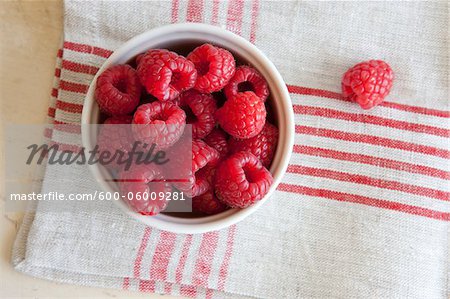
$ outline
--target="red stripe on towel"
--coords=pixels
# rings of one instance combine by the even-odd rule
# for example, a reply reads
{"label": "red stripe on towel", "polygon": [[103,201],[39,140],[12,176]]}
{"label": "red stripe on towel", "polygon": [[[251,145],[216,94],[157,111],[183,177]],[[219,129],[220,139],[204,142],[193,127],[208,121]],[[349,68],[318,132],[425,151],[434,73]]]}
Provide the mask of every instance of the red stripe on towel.
{"label": "red stripe on towel", "polygon": [[218,243],[219,236],[219,232],[215,231],[213,232],[205,233],[203,235],[197,259],[195,265],[192,281],[193,285],[198,285],[207,286],[208,282],[209,275],[211,271],[213,259]]}
{"label": "red stripe on towel", "polygon": [[363,134],[351,133],[328,129],[317,128],[306,126],[296,125],[295,127],[296,133],[323,137],[347,141],[364,143],[381,146],[407,151],[420,153],[439,157],[448,159],[450,156],[450,151],[443,149],[401,141],[387,138]]}
{"label": "red stripe on towel", "polygon": [[222,262],[222,264],[219,270],[218,289],[218,290],[223,291],[224,291],[224,289],[229,270],[229,266],[233,250],[235,234],[236,232],[236,227],[235,225],[228,227],[228,232],[226,249],[224,258]]}
{"label": "red stripe on towel", "polygon": [[56,102],[56,108],[61,110],[73,113],[82,113],[83,105],[66,102],[62,101],[58,99]]}
{"label": "red stripe on towel", "polygon": [[191,298],[195,298],[197,295],[197,290],[195,286],[187,285],[181,285],[180,288],[180,295]]}
{"label": "red stripe on towel", "polygon": [[58,89],[54,88],[52,88],[51,95],[51,96],[56,98],[57,96],[58,98]]}
{"label": "red stripe on towel", "polygon": [[59,151],[64,151],[78,153],[80,152],[81,148],[80,146],[72,144],[68,144],[56,142],[54,141],[50,141],[48,145],[50,149],[53,145],[57,145]]}
{"label": "red stripe on towel", "polygon": [[75,72],[87,74],[94,75],[98,72],[99,68],[97,67],[84,64],[78,63],[63,59],[62,62],[62,68],[70,71]]}
{"label": "red stripe on towel", "polygon": [[202,0],[189,0],[187,8],[186,22],[201,22],[202,20],[203,11],[204,5],[204,1]]}
{"label": "red stripe on towel", "polygon": [[151,280],[140,280],[139,283],[139,291],[143,292],[147,292],[154,293],[155,289],[155,281]]}
{"label": "red stripe on towel", "polygon": [[127,290],[128,290],[130,285],[130,281],[129,277],[124,277],[122,287],[122,289]]}
{"label": "red stripe on towel", "polygon": [[78,52],[84,53],[91,54],[102,57],[107,58],[113,53],[113,51],[98,47],[85,44],[76,43],[67,41],[65,41],[62,48]]}
{"label": "red stripe on towel", "polygon": [[76,83],[63,80],[60,80],[60,89],[63,90],[77,93],[86,94],[89,87],[90,86],[88,86],[84,84]]}
{"label": "red stripe on towel", "polygon": [[447,201],[449,200],[450,194],[447,192],[430,188],[388,180],[374,178],[367,176],[326,169],[297,165],[289,165],[287,172],[304,175],[331,179],[335,180],[371,186],[383,189],[398,191],[433,198],[440,200]]}
{"label": "red stripe on towel", "polygon": [[178,16],[179,4],[179,0],[172,0],[172,4],[171,21],[173,23],[177,23],[178,21]]}
{"label": "red stripe on towel", "polygon": [[[442,117],[446,118],[450,118],[450,111],[440,110],[421,107],[402,104],[385,101],[378,106],[381,106],[403,111],[410,112],[432,116]],[[295,94],[306,95],[310,95],[327,98],[340,100],[347,101],[340,93],[320,89],[310,88],[292,85],[287,85],[289,92]]]}
{"label": "red stripe on towel", "polygon": [[54,122],[54,130],[59,131],[75,134],[81,134],[81,125],[77,123],[75,124],[66,123],[55,119]]}
{"label": "red stripe on towel", "polygon": [[60,78],[61,74],[61,69],[59,68],[55,68],[54,76],[57,78]]}
{"label": "red stripe on towel", "polygon": [[141,265],[143,257],[143,256],[145,252],[152,229],[149,227],[145,227],[143,236],[141,240],[140,244],[136,257],[134,265],[133,272],[134,278],[140,278],[141,270]]}
{"label": "red stripe on towel", "polygon": [[180,258],[178,265],[176,269],[175,276],[176,283],[181,283],[183,275],[183,273],[187,258],[189,253],[189,249],[191,245],[192,241],[192,235],[186,235],[183,245],[183,246]]}
{"label": "red stripe on towel", "polygon": [[53,130],[50,128],[45,128],[44,131],[44,137],[50,139],[52,138]]}
{"label": "red stripe on towel", "polygon": [[357,195],[334,191],[324,189],[320,189],[303,186],[294,185],[290,184],[280,183],[277,190],[293,193],[329,199],[343,202],[347,202],[361,204],[386,209],[398,211],[406,213],[425,217],[439,220],[450,221],[450,213],[436,211],[424,208],[390,201],[378,199]]}
{"label": "red stripe on towel", "polygon": [[213,25],[217,25],[218,23],[218,16],[219,12],[220,0],[213,0],[212,15],[211,20],[211,24]]}
{"label": "red stripe on towel", "polygon": [[315,107],[299,105],[293,105],[294,112],[299,114],[316,116],[343,120],[360,123],[370,124],[415,132],[433,135],[441,137],[450,137],[450,130],[422,124],[418,124],[404,121],[391,119],[372,115],[345,112],[333,109],[319,107]]}
{"label": "red stripe on towel", "polygon": [[51,107],[49,107],[48,110],[47,115],[50,117],[54,118],[55,116],[55,110],[56,112],[55,108]]}
{"label": "red stripe on towel", "polygon": [[251,19],[250,38],[250,42],[255,44],[256,38],[257,23],[259,11],[259,0],[252,0],[252,10]]}
{"label": "red stripe on towel", "polygon": [[226,26],[227,30],[229,30],[233,32],[238,35],[241,35],[242,25],[243,12],[244,8],[244,4],[243,0],[230,0],[228,3],[227,19]]}
{"label": "red stripe on towel", "polygon": [[294,152],[296,153],[314,156],[330,158],[338,160],[347,161],[371,165],[379,167],[389,168],[402,171],[416,173],[433,177],[450,180],[450,172],[431,167],[420,165],[389,159],[354,153],[339,151],[335,150],[309,146],[299,145],[294,145]]}
{"label": "red stripe on towel", "polygon": [[177,235],[173,233],[165,231],[161,231],[160,234],[159,239],[154,252],[150,270],[150,278],[154,280],[166,280],[167,276],[168,265],[173,252]]}

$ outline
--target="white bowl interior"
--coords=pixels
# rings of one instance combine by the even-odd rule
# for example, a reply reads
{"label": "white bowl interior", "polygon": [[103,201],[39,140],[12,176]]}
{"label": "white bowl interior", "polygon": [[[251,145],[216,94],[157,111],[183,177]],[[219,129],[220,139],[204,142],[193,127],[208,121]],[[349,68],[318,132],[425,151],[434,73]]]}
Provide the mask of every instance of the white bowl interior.
{"label": "white bowl interior", "polygon": [[[220,229],[236,223],[244,218],[254,211],[267,200],[276,188],[286,170],[292,152],[294,131],[292,104],[285,84],[281,76],[274,66],[261,51],[248,41],[226,30],[211,25],[188,23],[190,24],[177,24],[161,27],[142,34],[128,41],[108,58],[92,82],[88,91],[83,109],[82,124],[99,124],[99,109],[94,98],[94,93],[97,76],[106,69],[113,65],[125,63],[137,55],[153,48],[162,48],[173,49],[185,44],[195,44],[210,43],[227,49],[244,61],[256,68],[266,79],[270,89],[273,109],[275,114],[279,131],[279,142],[270,171],[274,178],[274,182],[266,196],[255,204],[245,209],[231,209],[216,215],[190,218],[161,214],[152,217],[140,215],[131,210],[126,203],[120,200],[115,202],[129,215],[150,226],[178,233],[200,233]],[[118,191],[117,184],[111,183],[112,175],[97,163],[89,166],[95,178],[105,191],[113,192]],[[82,126],[83,145],[89,150],[95,145],[97,132],[90,126]]]}

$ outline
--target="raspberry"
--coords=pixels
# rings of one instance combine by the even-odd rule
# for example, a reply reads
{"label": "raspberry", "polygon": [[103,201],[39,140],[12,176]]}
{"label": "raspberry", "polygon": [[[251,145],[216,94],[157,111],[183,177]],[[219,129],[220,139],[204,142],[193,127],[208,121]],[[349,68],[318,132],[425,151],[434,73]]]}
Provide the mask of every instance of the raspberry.
{"label": "raspberry", "polygon": [[229,208],[224,204],[218,200],[214,192],[213,183],[216,167],[207,165],[196,173],[196,183],[204,188],[207,188],[204,193],[198,196],[192,198],[192,211],[197,212],[208,214],[217,214]]}
{"label": "raspberry", "polygon": [[219,155],[217,151],[213,148],[209,146],[202,140],[197,139],[192,141],[192,166],[194,173],[207,165],[213,165],[219,160]]}
{"label": "raspberry", "polygon": [[104,71],[97,79],[95,93],[95,98],[101,111],[106,114],[112,116],[125,115],[130,113],[138,106],[142,88],[134,69],[128,65],[116,65]]}
{"label": "raspberry", "polygon": [[[211,168],[218,162],[219,154],[215,149],[209,146],[201,140],[197,139],[192,141],[192,161],[173,161],[171,164],[172,171],[176,171],[179,169],[187,169],[184,167],[190,167],[186,164],[191,164],[191,177],[189,182],[174,182],[174,186],[180,190],[186,193],[187,196],[194,197],[202,194],[211,188],[210,178],[211,172]],[[171,156],[176,157],[176,154]]]}
{"label": "raspberry", "polygon": [[232,98],[227,100],[221,108],[217,110],[216,115],[218,122],[225,132],[236,138],[244,139],[253,137],[260,133],[265,123],[266,113],[264,102],[252,92],[247,91],[239,94]]}
{"label": "raspberry", "polygon": [[[194,178],[195,178],[192,182],[192,190],[187,190],[188,195],[192,197],[201,195],[202,194],[213,188],[212,185],[212,180],[215,170],[216,169],[209,165],[211,164],[207,164],[207,165],[200,169],[194,173]],[[215,163],[210,163],[213,164]]]}
{"label": "raspberry", "polygon": [[[172,191],[170,185],[161,181],[162,179],[161,171],[154,165],[142,165],[135,165],[129,170],[120,172],[118,181],[121,193],[128,205],[135,211],[141,214],[150,216],[158,214],[166,208],[169,202],[163,197],[159,197],[160,192],[166,193]],[[153,193],[157,195],[155,200],[151,199],[151,194]]]}
{"label": "raspberry", "polygon": [[342,91],[344,97],[356,102],[364,109],[369,109],[381,103],[389,93],[393,83],[394,76],[391,67],[383,61],[379,60],[372,60],[363,62],[356,65],[349,69],[344,75],[342,81]]}
{"label": "raspberry", "polygon": [[137,69],[138,76],[143,86],[146,88],[147,92],[151,94],[161,101],[173,100],[182,92],[193,87],[196,81],[197,73],[193,63],[181,56],[171,51],[158,49],[156,50],[150,50],[138,59],[139,63]]}
{"label": "raspberry", "polygon": [[161,149],[167,148],[174,144],[181,136],[184,130],[186,120],[186,116],[184,111],[170,102],[163,102],[157,101],[152,103],[146,104],[139,106],[134,115],[132,125],[132,129],[135,139],[148,144],[156,144]]}
{"label": "raspberry", "polygon": [[224,204],[218,200],[213,190],[211,189],[199,196],[192,198],[192,209],[193,211],[210,215],[217,214],[224,211],[228,209],[228,207]]}
{"label": "raspberry", "polygon": [[247,139],[239,139],[231,138],[229,142],[230,152],[235,153],[241,151],[249,151],[259,159],[265,167],[269,167],[271,163],[277,146],[278,138],[278,129],[273,125],[269,123],[266,123],[263,129],[257,136]]}
{"label": "raspberry", "polygon": [[190,90],[183,93],[179,98],[180,107],[186,112],[187,118],[186,123],[192,125],[192,138],[196,139],[204,137],[210,133],[214,127],[215,123],[214,115],[217,109],[215,100],[212,95],[208,94],[202,94],[195,90]]}
{"label": "raspberry", "polygon": [[218,151],[221,159],[227,156],[229,150],[228,147],[228,137],[226,133],[222,130],[219,128],[214,128],[210,134],[204,138],[204,141],[210,146]]}
{"label": "raspberry", "polygon": [[193,62],[198,73],[198,77],[194,88],[203,93],[209,93],[221,90],[229,81],[235,73],[235,61],[233,55],[227,50],[208,44],[203,44],[192,51],[187,57],[187,59]]}
{"label": "raspberry", "polygon": [[[105,120],[104,124],[100,126],[100,129],[97,141],[98,149],[100,154],[103,152],[107,152],[114,156],[116,151],[120,151],[124,153],[124,157],[132,148],[134,140],[132,136],[130,126],[132,120],[132,116],[126,115],[122,116],[111,117]],[[115,169],[119,167],[117,159],[116,159],[110,163],[103,165],[109,168]]]}
{"label": "raspberry", "polygon": [[220,201],[233,208],[245,208],[262,199],[267,193],[273,181],[272,175],[261,163],[258,158],[248,152],[239,152],[232,155],[221,163],[216,170],[215,177],[215,193]]}
{"label": "raspberry", "polygon": [[269,89],[266,81],[258,71],[251,67],[247,66],[241,66],[236,69],[235,74],[229,82],[224,88],[224,92],[227,98],[230,99],[240,92],[249,91],[253,91],[262,101],[266,101],[269,94]]}

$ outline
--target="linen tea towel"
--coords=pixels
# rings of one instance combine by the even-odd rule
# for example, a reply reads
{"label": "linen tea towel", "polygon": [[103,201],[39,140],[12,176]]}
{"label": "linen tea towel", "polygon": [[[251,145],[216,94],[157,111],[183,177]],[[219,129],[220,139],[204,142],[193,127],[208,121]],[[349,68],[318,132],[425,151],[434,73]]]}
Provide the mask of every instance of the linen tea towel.
{"label": "linen tea towel", "polygon": [[[16,242],[13,263],[18,270],[28,274],[61,282],[199,297],[245,296],[271,298],[288,297],[379,297],[444,298],[448,291],[449,156],[448,51],[448,4],[439,2],[377,3],[234,1],[174,1],[156,2],[95,2],[65,1],[64,45],[58,59],[57,78],[49,114],[55,123],[79,124],[84,95],[95,73],[111,52],[131,37],[150,29],[173,22],[204,22],[224,27],[250,40],[274,62],[288,85],[296,115],[296,136],[294,152],[288,171],[274,196],[256,213],[240,223],[227,229],[200,235],[179,235],[146,227],[128,218],[113,206],[102,205],[96,212],[88,214],[75,204],[72,212],[50,214],[39,210],[26,218]],[[354,104],[343,101],[339,95],[341,75],[354,63],[373,58],[380,58],[390,62],[396,74],[394,87],[387,101],[373,110],[363,111]],[[97,188],[86,167],[73,167],[70,173],[48,164],[41,191],[89,192]],[[51,139],[68,147],[81,145],[79,135],[54,131]]]}

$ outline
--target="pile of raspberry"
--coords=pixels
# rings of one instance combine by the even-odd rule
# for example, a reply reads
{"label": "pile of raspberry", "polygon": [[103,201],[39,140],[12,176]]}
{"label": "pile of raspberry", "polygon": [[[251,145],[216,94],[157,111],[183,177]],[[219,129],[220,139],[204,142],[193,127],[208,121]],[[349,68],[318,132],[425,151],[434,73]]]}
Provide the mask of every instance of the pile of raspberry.
{"label": "pile of raspberry", "polygon": [[[225,49],[209,44],[203,44],[190,52],[186,57],[165,49],[153,49],[137,56],[133,63],[113,66],[102,73],[97,80],[95,97],[102,113],[107,116],[105,124],[131,124],[130,130],[120,129],[113,132],[109,129],[101,129],[98,140],[99,146],[105,148],[118,148],[124,151],[129,151],[134,140],[157,145],[160,149],[179,150],[176,145],[188,124],[192,125],[192,176],[188,182],[169,182],[157,191],[163,191],[175,188],[192,198],[192,206],[194,213],[215,214],[230,208],[245,208],[262,199],[267,193],[273,181],[272,175],[268,170],[272,162],[278,141],[278,128],[267,120],[272,119],[269,102],[270,95],[267,82],[257,70],[247,65],[236,66],[236,61],[232,54]],[[119,171],[119,187],[122,192],[153,192],[151,183],[164,177],[169,178],[172,169],[151,164],[136,166],[127,171]],[[145,215],[155,215],[166,209],[168,202],[164,200],[134,201],[127,202],[136,211]]]}

